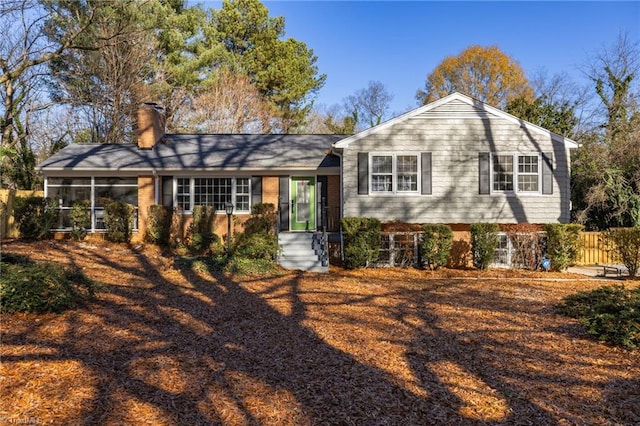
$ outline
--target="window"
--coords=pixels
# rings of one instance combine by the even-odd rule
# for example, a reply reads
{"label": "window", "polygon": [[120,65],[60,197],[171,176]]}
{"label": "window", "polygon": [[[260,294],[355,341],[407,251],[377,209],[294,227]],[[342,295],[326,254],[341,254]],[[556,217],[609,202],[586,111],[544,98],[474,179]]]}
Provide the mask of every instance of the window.
{"label": "window", "polygon": [[137,207],[134,216],[134,228],[137,228],[138,185],[136,177],[87,177],[71,178],[63,177],[59,178],[51,177],[46,179],[46,196],[58,201],[59,217],[56,229],[63,230],[71,228],[69,217],[69,212],[74,203],[78,201],[88,201],[91,217],[91,230],[106,229],[103,220],[104,209],[107,204],[113,201],[124,202]]}
{"label": "window", "polygon": [[374,155],[371,160],[372,162],[372,171],[371,175],[372,189],[373,192],[393,192],[393,156],[380,156]]}
{"label": "window", "polygon": [[[492,156],[492,187],[494,192],[513,192],[517,190],[518,193],[538,193],[540,188],[540,156],[537,154],[528,154],[524,155],[516,154],[505,155],[501,154]],[[517,168],[514,168],[514,164],[517,164]]]}
{"label": "window", "polygon": [[226,178],[201,177],[197,178],[176,178],[175,202],[178,207],[185,211],[191,211],[195,205],[208,206],[213,206],[218,211],[224,211],[227,202],[233,202],[235,207],[235,211],[242,212],[246,212],[250,211],[250,178]]}
{"label": "window", "polygon": [[371,154],[371,192],[376,193],[390,193],[407,192],[414,193],[418,192],[419,184],[418,178],[419,174],[418,155],[382,154]]}
{"label": "window", "polygon": [[411,155],[401,155],[397,157],[398,191],[401,192],[415,192],[418,188],[418,161],[417,156]]}
{"label": "window", "polygon": [[513,156],[501,155],[497,155],[493,157],[493,191],[513,191],[513,182],[514,178],[513,173]]}
{"label": "window", "polygon": [[538,192],[539,184],[538,174],[539,166],[538,168],[539,157],[532,155],[520,155],[518,158],[518,192]]}

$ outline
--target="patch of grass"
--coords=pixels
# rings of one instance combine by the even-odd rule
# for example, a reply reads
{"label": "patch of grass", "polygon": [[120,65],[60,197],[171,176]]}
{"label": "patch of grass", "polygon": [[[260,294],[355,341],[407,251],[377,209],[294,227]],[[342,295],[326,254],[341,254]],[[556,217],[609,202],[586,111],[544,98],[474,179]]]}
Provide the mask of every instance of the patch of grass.
{"label": "patch of grass", "polygon": [[596,336],[599,340],[608,342],[631,350],[640,348],[640,287],[635,289],[628,289],[621,285],[614,286],[604,286],[594,290],[581,292],[565,297],[562,304],[558,305],[558,310],[563,314],[571,317],[580,319],[589,334]]}
{"label": "patch of grass", "polygon": [[0,264],[0,311],[4,313],[25,312],[37,313],[54,312],[60,312],[78,306],[85,301],[94,297],[99,288],[98,284],[87,278],[81,271],[69,269],[53,263],[42,263],[34,262],[25,256],[3,254]]}

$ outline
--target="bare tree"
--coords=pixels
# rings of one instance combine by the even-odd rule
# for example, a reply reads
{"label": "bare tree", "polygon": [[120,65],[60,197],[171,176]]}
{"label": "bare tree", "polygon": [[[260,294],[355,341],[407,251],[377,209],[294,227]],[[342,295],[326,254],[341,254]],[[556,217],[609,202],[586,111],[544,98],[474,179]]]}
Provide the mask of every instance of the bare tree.
{"label": "bare tree", "polygon": [[188,107],[182,108],[176,112],[175,124],[180,131],[203,133],[269,133],[270,119],[273,115],[272,105],[263,98],[259,91],[251,82],[250,78],[246,75],[233,72],[226,67],[222,67],[214,73],[206,83],[200,94],[193,97]]}
{"label": "bare tree", "polygon": [[344,102],[344,108],[347,112],[347,116],[356,118],[356,126],[358,130],[378,125],[387,118],[390,111],[390,104],[393,99],[393,96],[380,81],[370,81],[367,87],[359,90],[354,94],[347,97]]}

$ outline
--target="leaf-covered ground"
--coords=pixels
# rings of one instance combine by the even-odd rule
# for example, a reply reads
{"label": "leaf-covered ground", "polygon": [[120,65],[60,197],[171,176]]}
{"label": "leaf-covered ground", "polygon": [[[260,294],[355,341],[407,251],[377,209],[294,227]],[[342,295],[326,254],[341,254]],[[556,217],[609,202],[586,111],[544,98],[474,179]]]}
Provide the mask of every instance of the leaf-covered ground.
{"label": "leaf-covered ground", "polygon": [[330,274],[290,272],[268,277],[241,277],[218,274],[162,255],[157,249],[89,243],[59,242],[27,243],[3,242],[2,251],[27,254],[36,260],[52,260],[82,268],[89,277],[105,284],[97,300],[86,306],[60,315],[3,315],[0,376],[0,425],[29,421],[49,424],[168,425],[228,424],[302,425],[321,424],[405,425],[430,424],[640,424],[640,355],[598,343],[587,336],[577,321],[556,314],[553,307],[564,296],[579,290],[596,288],[606,282],[565,274],[530,274],[505,271],[427,271],[392,269],[346,271],[333,268]]}

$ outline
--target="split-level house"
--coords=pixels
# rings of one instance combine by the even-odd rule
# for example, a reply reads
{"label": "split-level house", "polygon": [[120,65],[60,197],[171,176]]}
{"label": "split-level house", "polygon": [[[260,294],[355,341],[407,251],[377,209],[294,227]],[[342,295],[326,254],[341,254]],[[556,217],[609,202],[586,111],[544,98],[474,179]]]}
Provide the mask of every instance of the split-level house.
{"label": "split-level house", "polygon": [[105,200],[123,200],[137,207],[137,237],[144,235],[149,205],[159,204],[179,209],[187,220],[195,204],[215,206],[219,212],[215,225],[218,235],[226,234],[225,204],[232,203],[237,224],[249,216],[252,204],[264,202],[278,206],[280,235],[310,234],[324,226],[330,231],[338,231],[341,217],[375,217],[383,222],[436,223],[463,225],[479,222],[539,224],[570,221],[570,150],[578,147],[575,142],[462,94],[455,93],[354,135],[288,135],[165,134],[161,108],[153,104],[144,105],[138,112],[138,144],[71,144],[38,166],[45,176],[45,195],[58,200],[61,213],[59,230],[68,228],[67,213],[74,201],[85,199],[91,202],[91,232],[100,232],[104,227],[102,216]]}

